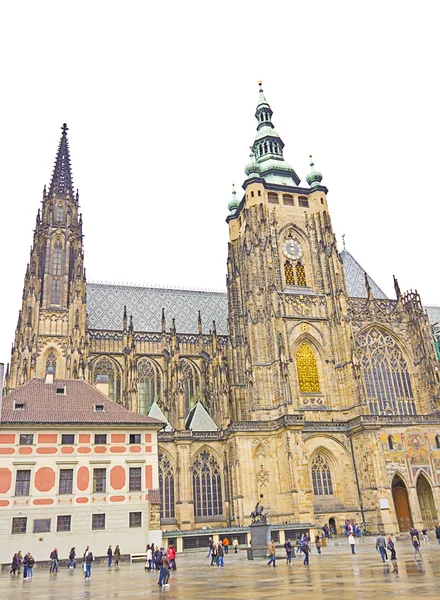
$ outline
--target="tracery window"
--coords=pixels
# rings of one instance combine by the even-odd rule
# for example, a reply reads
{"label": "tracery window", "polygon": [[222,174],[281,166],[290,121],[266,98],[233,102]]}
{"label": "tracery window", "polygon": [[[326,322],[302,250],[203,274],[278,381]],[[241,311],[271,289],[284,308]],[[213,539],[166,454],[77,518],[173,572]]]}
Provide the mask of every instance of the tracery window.
{"label": "tracery window", "polygon": [[54,352],[50,352],[46,360],[46,373],[48,373],[50,368],[50,371],[54,376],[55,379],[56,371],[56,365],[57,361],[56,356]]}
{"label": "tracery window", "polygon": [[56,222],[58,223],[62,223],[64,220],[64,210],[62,205],[57,205],[56,210]]}
{"label": "tracery window", "polygon": [[155,399],[159,399],[161,392],[161,377],[158,367],[148,360],[144,359],[138,362],[138,412],[147,415]]}
{"label": "tracery window", "polygon": [[109,391],[109,398],[114,401],[121,402],[121,376],[120,371],[110,359],[103,357],[96,362],[93,371],[95,382],[98,375],[105,375],[108,377]]}
{"label": "tracery window", "polygon": [[394,448],[394,440],[392,436],[388,436],[388,448],[391,450],[395,449]]}
{"label": "tracery window", "polygon": [[293,265],[288,261],[286,261],[284,265],[285,275],[286,285],[295,285],[295,281]]}
{"label": "tracery window", "polygon": [[185,400],[185,406],[186,416],[190,412],[191,408],[195,405],[200,394],[200,381],[199,376],[194,367],[186,360],[182,359],[180,362]]}
{"label": "tracery window", "polygon": [[297,285],[300,286],[305,286],[307,285],[306,280],[305,268],[301,262],[297,262],[296,265],[296,273]]}
{"label": "tracery window", "polygon": [[330,469],[324,457],[319,453],[314,459],[311,465],[313,489],[315,495],[332,495],[333,493],[332,481]]}
{"label": "tracery window", "polygon": [[296,353],[296,363],[299,387],[300,392],[305,393],[320,393],[320,386],[318,366],[314,351],[308,343],[304,342],[300,344]]}
{"label": "tracery window", "polygon": [[162,519],[175,518],[175,508],[174,485],[174,468],[169,458],[162,453],[159,453],[158,459],[159,463],[159,483],[161,507],[160,510],[160,515]]}
{"label": "tracery window", "polygon": [[61,280],[59,279],[52,279],[51,284],[51,304],[60,304],[61,300]]}
{"label": "tracery window", "polygon": [[52,276],[61,276],[62,272],[62,245],[60,242],[56,242],[54,246],[53,258],[52,267]]}
{"label": "tracery window", "polygon": [[395,339],[379,328],[373,327],[356,338],[356,350],[363,373],[365,390],[371,414],[387,414],[416,415],[416,410],[410,376],[405,358]]}
{"label": "tracery window", "polygon": [[207,450],[203,450],[197,457],[192,466],[193,482],[194,517],[208,517],[222,515],[223,511],[222,500],[222,491],[220,470],[216,460]]}

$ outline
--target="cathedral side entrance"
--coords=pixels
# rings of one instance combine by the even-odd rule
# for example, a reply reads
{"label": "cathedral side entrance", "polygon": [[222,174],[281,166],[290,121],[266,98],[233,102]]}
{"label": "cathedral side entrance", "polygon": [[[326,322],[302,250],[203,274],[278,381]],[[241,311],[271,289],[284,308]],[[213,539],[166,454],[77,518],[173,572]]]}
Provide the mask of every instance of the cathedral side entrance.
{"label": "cathedral side entrance", "polygon": [[407,489],[400,477],[396,476],[393,481],[392,488],[392,492],[395,509],[397,517],[398,525],[400,531],[408,531],[413,526],[413,522],[410,509]]}

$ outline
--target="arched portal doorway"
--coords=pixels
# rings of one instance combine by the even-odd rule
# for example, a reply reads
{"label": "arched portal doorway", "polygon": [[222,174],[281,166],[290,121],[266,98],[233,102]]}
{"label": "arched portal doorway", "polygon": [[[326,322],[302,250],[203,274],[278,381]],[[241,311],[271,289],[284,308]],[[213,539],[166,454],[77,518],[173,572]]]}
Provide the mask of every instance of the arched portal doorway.
{"label": "arched portal doorway", "polygon": [[416,487],[423,525],[429,529],[434,529],[438,521],[437,515],[431,487],[427,479],[423,473],[421,473],[418,478]]}
{"label": "arched portal doorway", "polygon": [[409,503],[407,490],[405,484],[397,474],[394,478],[392,485],[392,493],[399,529],[401,531],[408,531],[413,525],[413,523]]}
{"label": "arched portal doorway", "polygon": [[329,527],[332,528],[333,533],[335,536],[337,532],[336,527],[335,519],[333,517],[329,519]]}

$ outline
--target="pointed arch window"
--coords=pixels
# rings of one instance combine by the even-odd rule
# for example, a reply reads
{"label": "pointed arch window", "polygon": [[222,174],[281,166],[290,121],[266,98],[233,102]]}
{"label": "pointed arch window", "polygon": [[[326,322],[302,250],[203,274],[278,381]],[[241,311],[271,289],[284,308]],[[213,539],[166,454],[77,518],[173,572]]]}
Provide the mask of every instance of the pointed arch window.
{"label": "pointed arch window", "polygon": [[159,369],[152,361],[145,359],[138,362],[138,412],[147,415],[154,401],[160,398],[161,392],[161,375]]}
{"label": "pointed arch window", "polygon": [[297,284],[299,286],[307,286],[305,269],[301,262],[297,262],[295,267]]}
{"label": "pointed arch window", "polygon": [[291,262],[287,261],[286,261],[284,265],[284,266],[286,285],[295,285],[295,279],[293,266]]}
{"label": "pointed arch window", "polygon": [[174,468],[169,458],[164,453],[159,453],[158,459],[159,467],[159,483],[161,507],[160,512],[161,519],[175,519],[174,474]]}
{"label": "pointed arch window", "polygon": [[439,449],[440,449],[440,435],[436,435],[435,440],[436,448]]}
{"label": "pointed arch window", "polygon": [[46,373],[52,373],[55,379],[56,373],[56,369],[57,359],[55,354],[52,350],[47,357],[46,362]]}
{"label": "pointed arch window", "polygon": [[318,366],[314,351],[308,343],[304,342],[300,344],[296,353],[296,361],[299,389],[301,393],[320,393],[320,384]]}
{"label": "pointed arch window", "polygon": [[219,516],[223,514],[222,489],[220,470],[216,460],[207,450],[203,450],[197,457],[192,466],[193,484],[194,517],[204,517]]}
{"label": "pointed arch window", "polygon": [[58,223],[62,223],[64,220],[64,210],[63,205],[59,204],[56,208],[56,222]]}
{"label": "pointed arch window", "polygon": [[388,446],[389,450],[393,450],[394,448],[394,440],[392,436],[388,436]]}
{"label": "pointed arch window", "polygon": [[195,368],[186,360],[182,359],[180,363],[185,401],[185,410],[187,415],[196,403],[200,395],[200,381],[199,376]]}
{"label": "pointed arch window", "polygon": [[119,369],[110,359],[103,357],[96,362],[93,369],[94,379],[95,382],[98,375],[105,375],[108,377],[109,391],[109,398],[114,401],[121,402],[121,374]]}
{"label": "pointed arch window", "polygon": [[63,250],[61,242],[56,242],[54,246],[52,266],[52,276],[61,276],[62,272],[62,256]]}
{"label": "pointed arch window", "polygon": [[313,460],[311,469],[312,475],[313,490],[315,495],[332,495],[333,492],[331,472],[328,464],[325,458],[319,453]]}
{"label": "pointed arch window", "polygon": [[416,415],[416,409],[410,376],[405,358],[395,339],[379,328],[373,327],[357,337],[356,344],[356,351],[363,374],[364,387],[371,414],[387,414]]}

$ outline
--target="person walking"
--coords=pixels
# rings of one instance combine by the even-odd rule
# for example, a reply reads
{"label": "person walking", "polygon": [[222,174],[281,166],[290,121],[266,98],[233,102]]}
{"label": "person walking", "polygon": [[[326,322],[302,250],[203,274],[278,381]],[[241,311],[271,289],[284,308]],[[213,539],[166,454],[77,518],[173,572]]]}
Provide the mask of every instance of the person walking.
{"label": "person walking", "polygon": [[318,533],[315,537],[315,545],[318,554],[322,554],[321,553],[322,542],[320,537]]}
{"label": "person walking", "polygon": [[301,551],[302,551],[304,555],[304,559],[303,563],[305,566],[309,566],[310,562],[309,556],[310,552],[310,544],[306,538],[304,538],[301,545]]}
{"label": "person walking", "polygon": [[348,537],[348,542],[351,547],[351,550],[352,554],[356,554],[355,550],[356,540],[353,534],[353,532],[351,532]]}
{"label": "person walking", "polygon": [[89,546],[87,546],[83,554],[83,559],[82,568],[85,573],[86,571],[86,558],[89,551]]}
{"label": "person walking", "polygon": [[28,553],[24,556],[23,561],[23,579],[26,579],[28,576],[28,569],[29,559],[30,553]]}
{"label": "person walking", "polygon": [[376,540],[376,549],[380,554],[382,561],[382,562],[386,562],[387,559],[388,561],[386,550],[386,541],[384,536],[379,532],[377,537]]}
{"label": "person walking", "polygon": [[72,547],[70,552],[69,555],[69,562],[70,560],[68,567],[69,568],[71,569],[76,568],[76,560],[75,562],[76,554],[75,547]]}
{"label": "person walking", "polygon": [[148,543],[146,550],[146,560],[144,569],[149,571],[150,573],[152,569],[154,567],[152,566],[153,560],[153,556],[152,552],[151,547]]}
{"label": "person walking", "polygon": [[17,554],[18,558],[18,574],[19,576],[21,572],[21,568],[23,561],[23,557],[20,549]]}
{"label": "person walking", "polygon": [[275,566],[276,568],[276,551],[274,541],[275,540],[271,539],[268,545],[268,552],[269,560],[267,564],[269,567],[272,563],[274,568]]}
{"label": "person walking", "polygon": [[426,545],[430,544],[428,536],[428,532],[426,527],[424,526],[423,525],[422,532],[424,543],[424,545]]}
{"label": "person walking", "polygon": [[217,548],[217,566],[220,567],[224,567],[224,558],[225,550],[221,541],[219,541]]}
{"label": "person walking", "polygon": [[423,558],[420,551],[420,542],[417,536],[418,535],[414,535],[412,540],[412,544],[414,548],[414,560],[416,557],[417,553],[419,554],[421,558]]}
{"label": "person walking", "polygon": [[28,564],[28,571],[27,578],[28,580],[33,578],[33,570],[35,563],[35,561],[31,553],[29,553]]}
{"label": "person walking", "polygon": [[112,547],[110,544],[107,551],[108,561],[108,567],[111,567],[113,560],[113,552]]}
{"label": "person walking", "polygon": [[224,549],[224,554],[228,554],[229,540],[226,536],[223,540],[222,544]]}
{"label": "person walking", "polygon": [[168,548],[167,554],[169,561],[169,568],[173,570],[176,570],[176,550],[174,545],[170,544]]}
{"label": "person walking", "polygon": [[168,557],[165,553],[162,558],[162,586],[165,587],[170,587],[169,581],[170,577],[170,562]]}
{"label": "person walking", "polygon": [[291,564],[292,558],[292,545],[290,539],[289,537],[285,542],[284,547],[286,551],[286,564]]}
{"label": "person walking", "polygon": [[236,554],[238,553],[238,549],[239,543],[237,538],[235,537],[234,536],[232,544],[233,542],[234,553]]}
{"label": "person walking", "polygon": [[58,552],[57,548],[54,548],[50,555],[51,562],[50,567],[50,573],[58,573],[59,568],[58,567]]}
{"label": "person walking", "polygon": [[387,549],[390,550],[391,554],[391,560],[393,561],[397,559],[396,554],[395,545],[391,533],[388,537],[387,542]]}
{"label": "person walking", "polygon": [[18,553],[15,553],[12,558],[10,574],[15,575],[18,569],[19,562],[18,559]]}
{"label": "person walking", "polygon": [[121,553],[119,545],[117,544],[115,548],[113,556],[114,556],[115,566],[119,566],[119,562],[121,557]]}
{"label": "person walking", "polygon": [[85,563],[86,567],[85,572],[85,579],[90,581],[92,564],[94,557],[91,551],[88,551],[87,555],[85,559]]}
{"label": "person walking", "polygon": [[212,566],[217,563],[218,556],[217,549],[217,545],[215,544],[214,543],[211,549],[211,566]]}
{"label": "person walking", "polygon": [[438,524],[435,528],[435,532],[436,538],[438,542],[439,546],[440,544],[440,524]]}
{"label": "person walking", "polygon": [[214,546],[212,538],[210,537],[208,541],[208,551],[207,558],[209,558],[211,556],[212,552]]}

